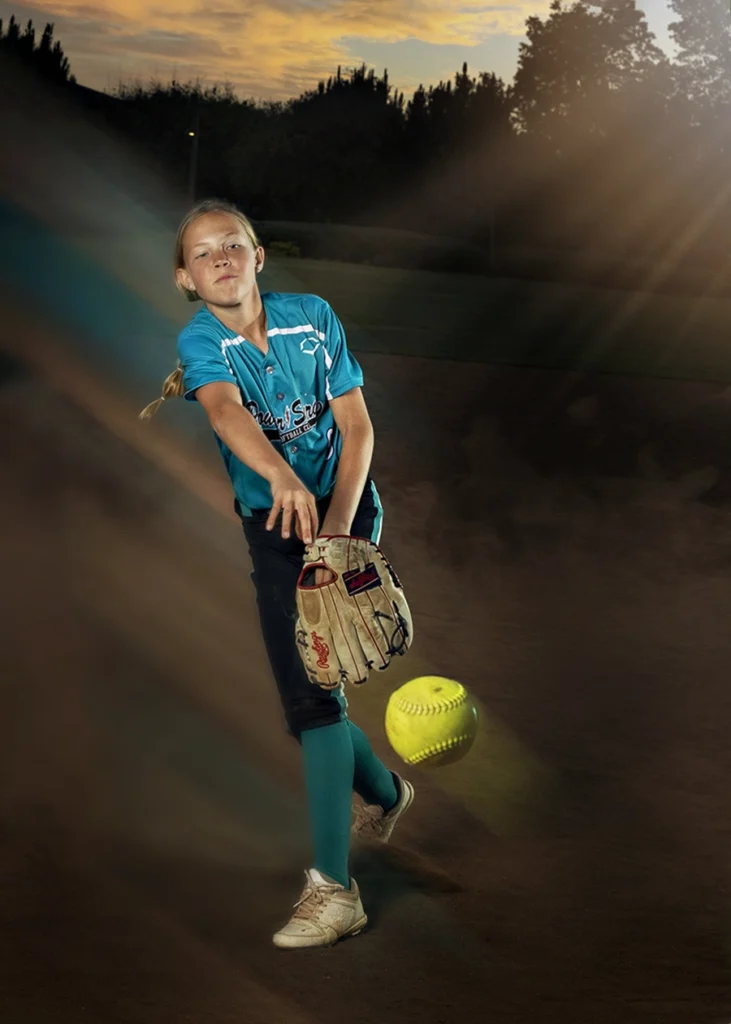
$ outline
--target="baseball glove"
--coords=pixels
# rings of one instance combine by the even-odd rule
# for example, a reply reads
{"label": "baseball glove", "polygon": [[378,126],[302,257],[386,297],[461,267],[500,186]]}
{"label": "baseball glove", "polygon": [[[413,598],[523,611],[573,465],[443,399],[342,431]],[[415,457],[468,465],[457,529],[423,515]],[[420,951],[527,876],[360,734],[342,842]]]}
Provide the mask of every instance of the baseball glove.
{"label": "baseball glove", "polygon": [[[390,663],[392,656],[405,654],[413,639],[412,619],[400,581],[379,547],[368,539],[344,536],[320,536],[306,550],[303,567],[299,576],[296,595],[298,614],[296,636],[299,651],[310,681],[325,689],[334,689],[345,683],[360,684],[365,682],[371,669],[384,670]],[[325,571],[326,582],[316,583],[317,569]]]}

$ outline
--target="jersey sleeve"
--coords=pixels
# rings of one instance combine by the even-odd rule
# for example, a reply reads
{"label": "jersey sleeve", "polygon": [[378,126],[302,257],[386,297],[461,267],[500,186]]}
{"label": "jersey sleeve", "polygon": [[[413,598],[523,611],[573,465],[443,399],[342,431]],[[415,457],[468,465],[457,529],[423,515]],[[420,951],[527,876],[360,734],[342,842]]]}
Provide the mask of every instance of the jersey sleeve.
{"label": "jersey sleeve", "polygon": [[220,342],[201,328],[185,329],[178,338],[177,351],[183,371],[184,398],[191,401],[195,400],[195,391],[204,385],[216,382],[236,383],[235,378],[222,350]]}
{"label": "jersey sleeve", "polygon": [[324,336],[322,343],[325,352],[326,374],[326,393],[328,400],[334,399],[354,388],[363,386],[363,373],[358,363],[348,348],[344,329],[342,324],[330,306],[323,300],[322,325],[321,329]]}

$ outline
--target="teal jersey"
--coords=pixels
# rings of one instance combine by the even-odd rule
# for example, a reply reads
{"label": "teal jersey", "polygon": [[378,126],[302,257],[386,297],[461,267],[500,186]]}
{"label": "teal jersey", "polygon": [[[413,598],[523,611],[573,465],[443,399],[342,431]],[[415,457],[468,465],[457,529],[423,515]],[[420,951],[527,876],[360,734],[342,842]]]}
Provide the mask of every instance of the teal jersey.
{"label": "teal jersey", "polygon": [[[178,337],[178,354],[183,370],[184,397],[194,401],[197,388],[220,381],[236,384],[246,407],[274,446],[317,500],[326,496],[333,490],[342,441],[329,402],[363,383],[362,371],[347,346],[344,328],[328,303],[317,296],[269,292],[261,295],[266,313],[268,353],[264,354],[254,345],[225,327],[207,308],[199,310]],[[243,515],[255,510],[271,508],[273,498],[269,483],[238,459],[217,436],[217,441]]]}

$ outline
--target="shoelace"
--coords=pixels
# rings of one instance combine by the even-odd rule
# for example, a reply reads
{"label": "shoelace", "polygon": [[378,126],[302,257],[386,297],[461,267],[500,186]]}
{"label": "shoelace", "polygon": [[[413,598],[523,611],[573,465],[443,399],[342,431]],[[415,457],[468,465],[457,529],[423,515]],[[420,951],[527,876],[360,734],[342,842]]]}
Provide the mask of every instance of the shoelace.
{"label": "shoelace", "polygon": [[303,891],[302,895],[299,900],[294,906],[295,912],[293,918],[309,920],[318,913],[324,902],[325,894],[335,892],[338,886],[315,886],[307,885]]}
{"label": "shoelace", "polygon": [[360,807],[356,807],[356,821],[355,825],[356,831],[360,834],[368,834],[377,835],[381,832],[384,815],[382,809],[376,805],[367,805]]}

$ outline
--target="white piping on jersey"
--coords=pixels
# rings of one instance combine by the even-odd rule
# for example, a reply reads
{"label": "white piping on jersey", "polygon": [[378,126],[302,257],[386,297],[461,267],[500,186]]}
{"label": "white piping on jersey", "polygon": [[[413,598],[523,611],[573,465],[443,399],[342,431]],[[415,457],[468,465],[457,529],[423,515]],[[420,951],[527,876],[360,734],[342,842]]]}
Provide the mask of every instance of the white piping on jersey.
{"label": "white piping on jersey", "polygon": [[240,335],[235,338],[225,338],[221,340],[221,352],[232,376],[236,377],[234,371],[230,363],[227,352],[227,348],[236,345],[241,344],[246,340]]}
{"label": "white piping on jersey", "polygon": [[[328,373],[332,366],[333,362],[326,347],[323,344],[323,349],[326,369]],[[332,396],[329,383],[329,377],[326,373],[325,384],[327,401],[332,401],[333,396]]]}
{"label": "white piping on jersey", "polygon": [[[293,327],[279,328],[272,328],[267,331],[267,337],[298,334],[307,332],[312,333],[323,343],[326,338],[325,333],[317,330],[310,324],[306,324]],[[225,357],[225,350],[229,347],[241,345],[247,341],[242,335],[231,338],[225,338],[221,340],[221,349]],[[328,367],[333,364],[329,359]],[[326,358],[329,358],[326,351]]]}
{"label": "white piping on jersey", "polygon": [[307,332],[315,334],[319,340],[324,342],[326,337],[325,333],[317,330],[310,324],[281,328],[272,328],[267,330],[267,336],[271,337],[279,335],[288,335]]}
{"label": "white piping on jersey", "polygon": [[[324,342],[326,338],[325,333],[317,330],[310,324],[281,328],[272,328],[267,331],[267,337],[297,334],[307,332],[315,334],[320,341]],[[232,375],[236,376],[229,362],[226,351],[228,347],[242,345],[247,340],[240,335],[234,338],[221,339],[221,351]],[[325,364],[328,371],[332,368],[333,362],[326,347],[323,345]],[[328,402],[333,399],[329,384],[329,379],[326,375],[326,395]]]}
{"label": "white piping on jersey", "polygon": [[221,349],[225,357],[227,347],[239,345],[245,342],[247,340],[242,336],[240,335],[234,338],[225,338],[221,340]]}
{"label": "white piping on jersey", "polygon": [[231,375],[235,378],[235,374],[228,357],[227,348],[231,345],[241,343],[244,339],[240,336],[235,339],[222,339],[221,344],[221,352]]}

